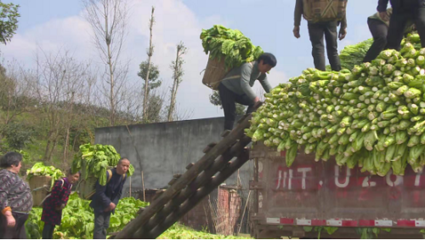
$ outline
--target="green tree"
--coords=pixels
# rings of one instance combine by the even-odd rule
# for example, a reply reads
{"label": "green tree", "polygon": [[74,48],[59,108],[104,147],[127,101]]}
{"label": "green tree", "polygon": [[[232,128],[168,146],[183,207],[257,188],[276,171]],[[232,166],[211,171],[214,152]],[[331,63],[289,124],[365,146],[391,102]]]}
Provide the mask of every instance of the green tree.
{"label": "green tree", "polygon": [[12,122],[8,124],[1,127],[1,133],[4,138],[1,140],[3,140],[2,149],[5,150],[9,151],[10,150],[23,149],[26,145],[27,144],[32,142],[33,133],[34,133],[33,129],[22,122],[16,121],[17,122]]}
{"label": "green tree", "polygon": [[[219,92],[218,91],[214,91],[213,94],[210,95],[210,101],[213,105],[218,106],[222,109],[222,104],[220,99]],[[246,112],[246,108],[245,106],[238,103],[236,103],[236,114],[240,116],[243,116]]]}
{"label": "green tree", "polygon": [[[155,65],[151,63],[149,76],[148,91],[152,90],[161,86],[162,82],[163,81],[158,80],[159,78],[160,73],[159,71],[158,66]],[[148,63],[147,61],[143,61],[139,66],[140,71],[136,74],[144,80],[146,80],[146,76],[148,69]],[[145,84],[143,81],[143,90],[145,85]]]}
{"label": "green tree", "polygon": [[0,15],[0,41],[6,44],[6,42],[10,42],[18,27],[18,17],[20,17],[20,14],[18,12],[19,5],[16,5],[12,3],[7,4],[0,1],[0,6],[1,10]]}
{"label": "green tree", "polygon": [[162,117],[161,114],[163,110],[164,99],[159,95],[157,94],[151,94],[153,95],[149,95],[148,108],[148,117],[146,121],[148,123],[153,123],[160,122],[162,121]]}

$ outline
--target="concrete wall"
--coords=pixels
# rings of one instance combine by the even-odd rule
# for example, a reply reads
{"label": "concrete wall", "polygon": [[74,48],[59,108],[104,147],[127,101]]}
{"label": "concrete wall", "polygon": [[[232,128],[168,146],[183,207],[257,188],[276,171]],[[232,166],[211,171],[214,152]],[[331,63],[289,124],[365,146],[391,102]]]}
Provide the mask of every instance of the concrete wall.
{"label": "concrete wall", "polygon": [[[192,162],[196,162],[205,154],[201,151],[211,142],[217,142],[221,140],[220,134],[223,130],[223,126],[224,118],[213,118],[209,119],[203,119],[173,122],[149,124],[112,127],[95,129],[95,142],[101,144],[106,144],[113,145],[121,155],[129,158],[136,170],[131,180],[132,191],[142,190],[142,182],[141,173],[142,169],[144,173],[144,184],[146,189],[159,188],[165,187],[172,178],[173,175],[178,173],[182,174],[186,171],[185,167]],[[240,170],[240,177],[243,188],[247,190],[249,180],[252,179],[253,171],[253,162],[249,160]],[[237,172],[227,180],[225,184],[230,185],[236,184],[237,174]],[[126,193],[129,189],[130,183],[129,178],[125,185]]]}

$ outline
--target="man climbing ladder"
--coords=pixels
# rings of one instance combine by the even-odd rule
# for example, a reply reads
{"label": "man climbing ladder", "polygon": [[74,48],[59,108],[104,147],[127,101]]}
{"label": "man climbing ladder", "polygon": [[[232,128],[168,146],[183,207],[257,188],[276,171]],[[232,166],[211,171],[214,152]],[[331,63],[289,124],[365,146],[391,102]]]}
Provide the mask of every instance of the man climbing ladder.
{"label": "man climbing ladder", "polygon": [[221,82],[218,89],[224,112],[225,118],[224,128],[225,132],[230,131],[233,129],[236,118],[236,102],[240,104],[248,106],[246,114],[252,113],[254,104],[260,101],[260,98],[256,95],[252,89],[252,87],[257,79],[259,80],[264,90],[268,93],[270,92],[272,88],[268,82],[266,73],[276,66],[277,61],[274,55],[270,53],[263,53],[256,61],[245,63],[242,66],[235,68],[228,73]]}

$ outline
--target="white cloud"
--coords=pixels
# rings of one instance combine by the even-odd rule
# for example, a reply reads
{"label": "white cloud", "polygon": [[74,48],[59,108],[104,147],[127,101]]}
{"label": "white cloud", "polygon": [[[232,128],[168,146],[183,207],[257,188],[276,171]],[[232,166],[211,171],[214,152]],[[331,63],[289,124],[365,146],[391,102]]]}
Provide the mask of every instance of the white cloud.
{"label": "white cloud", "polygon": [[[171,79],[172,71],[169,66],[175,58],[177,44],[182,40],[188,49],[187,53],[184,57],[184,80],[180,86],[177,98],[179,109],[193,112],[192,118],[202,118],[223,116],[222,110],[210,104],[208,95],[211,94],[211,90],[202,84],[202,77],[200,73],[206,66],[208,56],[204,53],[199,36],[202,29],[208,28],[215,24],[221,24],[229,26],[231,23],[216,15],[200,19],[180,0],[151,0],[137,1],[128,1],[130,7],[129,32],[122,60],[131,60],[129,77],[131,81],[141,81],[137,76],[138,65],[147,58],[146,54],[149,38],[149,20],[151,12],[151,6],[155,6],[155,24],[153,28],[153,42],[155,47],[152,61],[159,66],[164,89],[168,89],[172,83]],[[14,58],[29,65],[34,65],[34,54],[38,44],[46,51],[55,51],[62,47],[71,50],[74,56],[82,60],[91,59],[95,62],[100,62],[96,50],[91,41],[91,27],[81,16],[73,16],[62,19],[55,19],[31,29],[14,37],[13,41],[4,48],[3,52],[5,59]],[[273,87],[287,79],[284,73],[276,70],[272,70],[269,78]],[[255,87],[257,89],[261,86],[258,82]]]}

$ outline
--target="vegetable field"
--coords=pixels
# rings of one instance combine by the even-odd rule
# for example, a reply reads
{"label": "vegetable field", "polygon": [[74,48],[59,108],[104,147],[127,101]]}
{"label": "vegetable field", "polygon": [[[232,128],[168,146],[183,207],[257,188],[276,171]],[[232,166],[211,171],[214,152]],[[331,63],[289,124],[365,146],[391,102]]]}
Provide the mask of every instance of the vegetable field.
{"label": "vegetable field", "polygon": [[[56,239],[93,239],[94,221],[94,216],[93,211],[89,206],[90,201],[80,199],[77,193],[73,193],[70,197],[68,204],[63,211],[62,224],[55,228],[54,237]],[[124,228],[124,226],[134,218],[140,208],[148,206],[148,203],[129,197],[120,200],[115,212],[111,217],[108,233],[118,232]],[[159,238],[166,239],[236,239],[240,237],[215,235],[204,232],[199,232],[176,223],[175,225],[162,234]],[[43,230],[44,224],[41,220],[42,208],[33,208],[29,218],[26,223],[27,237],[31,239],[40,239]]]}
{"label": "vegetable field", "polygon": [[[89,205],[90,201],[80,199],[77,193],[73,193],[70,197],[69,201],[66,207],[63,211],[62,224],[55,228],[54,238],[77,239],[82,239],[93,238],[94,218],[93,209],[91,209]],[[111,216],[110,225],[108,233],[116,232],[123,228],[129,221],[134,218],[139,208],[147,206],[148,204],[133,198],[122,198],[117,206],[115,214]],[[45,223],[41,221],[42,208],[33,208],[30,216],[26,223],[28,238],[37,239],[41,238],[41,234]]]}

